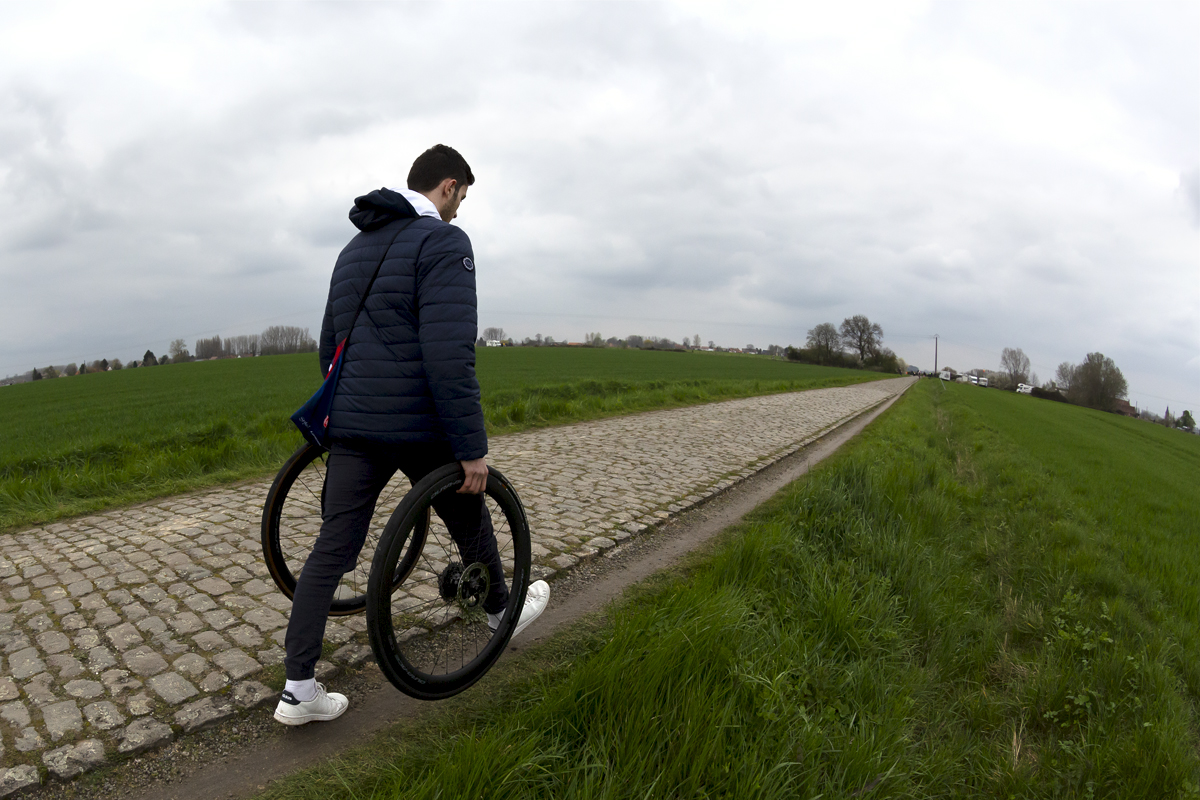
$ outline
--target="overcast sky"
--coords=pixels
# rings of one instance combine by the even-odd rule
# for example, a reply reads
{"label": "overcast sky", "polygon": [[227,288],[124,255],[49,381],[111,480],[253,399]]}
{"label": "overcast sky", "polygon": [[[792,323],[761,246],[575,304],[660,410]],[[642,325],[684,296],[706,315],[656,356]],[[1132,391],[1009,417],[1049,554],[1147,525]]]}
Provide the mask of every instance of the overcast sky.
{"label": "overcast sky", "polygon": [[885,343],[912,364],[932,369],[936,333],[943,367],[997,369],[1003,347],[1022,347],[1041,379],[1097,350],[1116,360],[1139,407],[1200,410],[1200,2],[906,2],[870,4],[531,3],[441,4],[1,4],[0,35],[0,376],[48,364],[165,352],[171,339],[258,332],[274,323],[319,329],[331,264],[355,231],[346,217],[354,197],[381,186],[402,186],[413,157],[437,141],[459,148],[478,177],[456,221],[472,238],[478,267],[480,322],[515,336],[693,336],[725,346],[802,344],[809,327],[860,313],[883,325]]}

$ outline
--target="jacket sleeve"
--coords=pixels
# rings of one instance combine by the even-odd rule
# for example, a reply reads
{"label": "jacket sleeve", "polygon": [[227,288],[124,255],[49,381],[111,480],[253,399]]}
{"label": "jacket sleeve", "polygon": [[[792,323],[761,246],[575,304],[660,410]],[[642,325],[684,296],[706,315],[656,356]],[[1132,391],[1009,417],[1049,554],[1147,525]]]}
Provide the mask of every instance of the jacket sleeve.
{"label": "jacket sleeve", "polygon": [[431,233],[423,244],[417,266],[417,308],[419,340],[423,366],[436,410],[444,431],[458,460],[471,460],[487,454],[487,441],[480,399],[480,391],[475,372],[475,346],[477,326],[476,284],[471,245],[466,234],[456,227],[447,225]]}
{"label": "jacket sleeve", "polygon": [[332,287],[327,302],[320,335],[319,350],[319,358],[322,378],[326,377],[336,349],[334,325],[332,309]]}

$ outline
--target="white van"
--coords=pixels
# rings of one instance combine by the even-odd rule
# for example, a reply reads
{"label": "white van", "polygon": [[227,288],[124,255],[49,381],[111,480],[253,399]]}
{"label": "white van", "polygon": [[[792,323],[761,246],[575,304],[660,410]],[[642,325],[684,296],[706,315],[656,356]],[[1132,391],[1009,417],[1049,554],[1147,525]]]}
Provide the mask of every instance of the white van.
{"label": "white van", "polygon": [[1034,387],[1031,385],[1023,383],[1019,383],[1017,389],[1016,388],[1017,393],[1026,394],[1031,394]]}

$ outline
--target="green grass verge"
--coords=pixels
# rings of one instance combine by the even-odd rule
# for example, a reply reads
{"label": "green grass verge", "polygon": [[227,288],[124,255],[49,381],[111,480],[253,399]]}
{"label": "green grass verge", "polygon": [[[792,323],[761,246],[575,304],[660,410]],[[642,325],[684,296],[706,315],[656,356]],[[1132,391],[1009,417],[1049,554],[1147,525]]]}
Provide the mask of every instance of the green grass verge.
{"label": "green grass verge", "polygon": [[700,558],[635,590],[602,620],[588,620],[523,657],[502,662],[485,689],[478,688],[348,754],[280,782],[264,798],[510,798],[1195,797],[1200,793],[1199,554],[1195,536],[1200,440],[1143,423],[1005,393],[924,381],[833,460],[779,494]]}
{"label": "green grass verge", "polygon": [[[172,365],[39,381],[0,389],[0,417],[9,422],[0,450],[0,531],[245,478],[261,477],[275,471],[301,440],[288,418],[321,382],[315,354]],[[753,395],[856,383],[883,377],[874,373],[791,364],[762,357],[712,354],[549,348],[492,348],[479,351],[478,366],[488,430],[493,434],[614,415]]]}

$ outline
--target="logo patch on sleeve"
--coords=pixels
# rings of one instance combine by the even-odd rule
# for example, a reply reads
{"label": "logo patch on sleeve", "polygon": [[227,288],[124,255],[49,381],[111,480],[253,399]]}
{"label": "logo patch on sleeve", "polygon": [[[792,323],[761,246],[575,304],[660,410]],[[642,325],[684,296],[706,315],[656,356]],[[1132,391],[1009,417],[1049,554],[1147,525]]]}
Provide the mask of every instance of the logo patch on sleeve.
{"label": "logo patch on sleeve", "polygon": [[463,257],[463,265],[467,271],[474,271],[474,263],[470,257]]}

